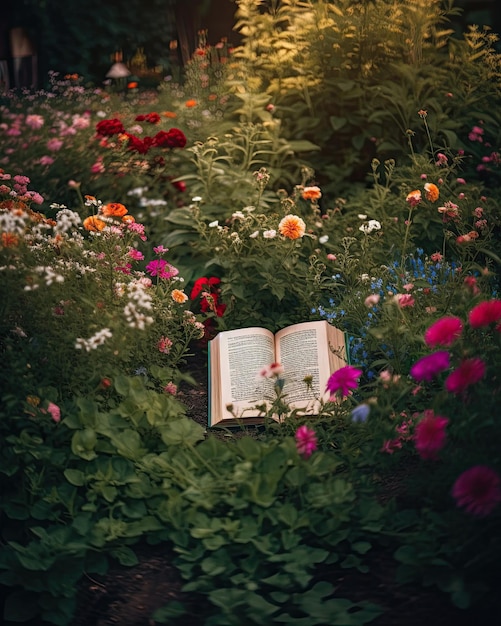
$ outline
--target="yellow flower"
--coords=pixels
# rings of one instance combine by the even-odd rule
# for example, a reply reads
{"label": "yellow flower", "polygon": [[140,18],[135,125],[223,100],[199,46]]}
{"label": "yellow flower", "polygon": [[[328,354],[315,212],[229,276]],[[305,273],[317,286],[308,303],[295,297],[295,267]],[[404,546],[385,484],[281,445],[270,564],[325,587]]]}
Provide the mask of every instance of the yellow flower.
{"label": "yellow flower", "polygon": [[172,299],[176,302],[180,304],[184,303],[188,300],[188,296],[185,294],[183,290],[178,289],[174,289],[171,294]]}
{"label": "yellow flower", "polygon": [[280,222],[278,227],[280,234],[287,238],[292,240],[300,238],[304,235],[306,227],[305,223],[300,217],[295,215],[289,214],[284,217]]}
{"label": "yellow flower", "polygon": [[429,201],[434,202],[438,199],[440,194],[437,185],[436,185],[432,183],[425,183],[424,187],[426,194],[426,199]]}
{"label": "yellow flower", "polygon": [[99,232],[103,230],[106,226],[105,222],[101,220],[95,216],[90,216],[83,221],[83,225],[86,230],[93,232]]}
{"label": "yellow flower", "polygon": [[304,187],[303,191],[302,192],[302,198],[306,200],[317,200],[321,198],[322,194],[320,188],[317,186],[310,186],[308,187]]}

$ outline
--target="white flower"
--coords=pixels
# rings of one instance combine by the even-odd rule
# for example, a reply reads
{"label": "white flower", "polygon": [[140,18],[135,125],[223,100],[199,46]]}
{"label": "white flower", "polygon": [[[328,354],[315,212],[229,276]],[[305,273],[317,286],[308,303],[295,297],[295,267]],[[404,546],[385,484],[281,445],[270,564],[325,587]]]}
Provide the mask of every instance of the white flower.
{"label": "white flower", "polygon": [[208,224],[209,228],[216,228],[219,224],[218,220],[214,220],[216,221],[211,222]]}
{"label": "white flower", "polygon": [[202,201],[202,197],[200,196],[196,196],[192,198],[192,202],[200,202]]}
{"label": "white flower", "polygon": [[329,240],[329,236],[328,235],[324,235],[318,238],[320,239],[318,240],[320,244],[325,244]]}
{"label": "white flower", "polygon": [[369,220],[368,224],[364,224],[359,227],[359,230],[365,233],[366,234],[370,234],[372,231],[381,229],[381,223],[376,220]]}
{"label": "white flower", "polygon": [[277,233],[276,230],[272,229],[271,230],[267,230],[263,232],[263,238],[267,239],[271,239],[276,237]]}
{"label": "white flower", "polygon": [[251,234],[249,235],[249,239],[250,238],[254,239],[258,237],[259,233],[259,231],[257,230],[255,231]]}
{"label": "white flower", "polygon": [[366,220],[367,219],[367,215],[363,214],[358,214],[358,218],[362,220]]}

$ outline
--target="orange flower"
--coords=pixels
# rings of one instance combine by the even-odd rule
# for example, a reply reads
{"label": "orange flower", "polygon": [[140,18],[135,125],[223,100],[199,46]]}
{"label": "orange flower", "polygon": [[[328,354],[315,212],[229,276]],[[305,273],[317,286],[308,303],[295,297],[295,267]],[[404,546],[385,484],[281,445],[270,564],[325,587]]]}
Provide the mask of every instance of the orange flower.
{"label": "orange flower", "polygon": [[431,183],[425,183],[424,187],[426,194],[426,199],[431,202],[435,202],[439,197],[440,193],[438,188],[435,184]]}
{"label": "orange flower", "polygon": [[103,216],[108,217],[123,217],[128,211],[124,205],[120,203],[110,203],[102,207],[101,212]]}
{"label": "orange flower", "polygon": [[292,240],[300,238],[304,235],[306,227],[305,223],[300,217],[295,215],[289,214],[284,217],[280,222],[278,227],[280,234],[287,238]]}
{"label": "orange flower", "polygon": [[174,289],[171,294],[173,300],[178,303],[181,304],[187,301],[189,297],[185,294],[183,290],[178,289]]}
{"label": "orange flower", "polygon": [[178,115],[174,112],[169,111],[165,111],[161,113],[163,114],[162,115],[167,118],[176,118],[177,116]]}
{"label": "orange flower", "polygon": [[83,221],[83,225],[86,230],[93,232],[99,232],[103,230],[106,226],[105,222],[101,220],[95,216],[90,216]]}
{"label": "orange flower", "polygon": [[122,222],[127,223],[131,223],[135,222],[135,218],[131,215],[127,214],[127,215],[122,216]]}
{"label": "orange flower", "polygon": [[186,101],[185,104],[186,107],[191,108],[195,107],[197,105],[197,101],[193,99],[190,99]]}
{"label": "orange flower", "polygon": [[3,247],[7,248],[11,247],[15,247],[17,246],[19,242],[19,238],[16,234],[7,232],[3,232],[1,235],[1,242]]}
{"label": "orange flower", "polygon": [[418,190],[413,190],[407,195],[406,200],[408,204],[412,207],[414,207],[418,205],[421,201],[421,192]]}
{"label": "orange flower", "polygon": [[138,83],[133,81],[127,84],[127,88],[130,89],[136,89],[138,87]]}
{"label": "orange flower", "polygon": [[322,194],[320,188],[317,186],[310,186],[308,187],[304,187],[303,191],[302,192],[302,198],[306,200],[317,200],[321,198]]}

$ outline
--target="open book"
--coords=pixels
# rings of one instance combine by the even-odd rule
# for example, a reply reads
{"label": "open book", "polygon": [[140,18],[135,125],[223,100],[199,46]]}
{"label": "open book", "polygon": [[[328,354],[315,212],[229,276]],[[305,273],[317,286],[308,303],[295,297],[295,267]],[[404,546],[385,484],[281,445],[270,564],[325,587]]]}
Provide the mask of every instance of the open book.
{"label": "open book", "polygon": [[[318,413],[320,399],[329,400],[329,394],[325,392],[327,381],[332,373],[347,364],[348,357],[345,333],[324,320],[296,324],[274,333],[263,328],[254,327],[221,332],[209,342],[209,418],[208,425],[230,426],[238,423],[255,424],[263,421],[264,414],[256,409],[256,405],[271,405],[275,396],[275,380],[258,376],[261,370],[273,363],[280,363],[284,370],[280,377],[285,381],[283,389],[284,401],[292,408],[300,409],[311,415]],[[305,381],[307,377],[311,382],[308,386]]]}

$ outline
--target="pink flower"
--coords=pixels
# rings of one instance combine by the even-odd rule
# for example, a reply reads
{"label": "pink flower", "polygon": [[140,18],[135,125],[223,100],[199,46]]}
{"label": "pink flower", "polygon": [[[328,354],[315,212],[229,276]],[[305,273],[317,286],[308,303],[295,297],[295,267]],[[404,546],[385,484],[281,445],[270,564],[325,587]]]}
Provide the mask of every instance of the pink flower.
{"label": "pink flower", "polygon": [[275,362],[267,365],[260,370],[259,375],[260,378],[269,378],[278,377],[284,373],[284,367],[279,363]]}
{"label": "pink flower", "polygon": [[447,378],[445,382],[445,386],[448,392],[458,394],[465,390],[469,386],[481,380],[485,374],[486,366],[483,360],[477,357],[472,357],[474,358],[463,359],[460,364]]}
{"label": "pink flower", "polygon": [[373,294],[375,293],[371,294],[365,298],[364,303],[366,307],[371,308],[379,303],[380,299],[380,295],[378,294]]}
{"label": "pink flower", "polygon": [[157,347],[159,351],[160,352],[164,354],[169,354],[170,351],[173,344],[172,340],[165,336],[162,336],[158,342]]}
{"label": "pink flower", "polygon": [[462,473],[456,480],[452,489],[452,495],[456,501],[456,506],[465,508],[468,513],[480,517],[488,516],[501,500],[501,480],[498,474],[494,470],[487,466],[483,465],[478,465],[470,468]]}
{"label": "pink flower", "polygon": [[177,385],[171,381],[170,382],[166,384],[163,388],[164,393],[169,394],[175,396],[177,393]]}
{"label": "pink flower", "polygon": [[134,260],[139,261],[144,259],[144,257],[143,253],[138,250],[134,248],[130,248],[128,254],[128,256]]}
{"label": "pink flower", "polygon": [[162,259],[150,261],[146,266],[146,272],[153,276],[157,276],[160,278],[169,279],[177,275],[180,272],[174,266],[170,265],[167,261]]}
{"label": "pink flower", "polygon": [[443,255],[441,253],[437,252],[436,252],[432,254],[431,253],[430,259],[435,263],[439,262],[443,259]]}
{"label": "pink flower", "polygon": [[158,255],[161,255],[167,252],[168,252],[168,248],[166,248],[162,245],[160,245],[158,246],[153,248],[154,253]]}
{"label": "pink flower", "polygon": [[448,418],[441,416],[435,415],[431,409],[424,412],[424,417],[416,426],[414,435],[415,447],[422,459],[429,460],[436,459],[438,451],[442,449],[445,444],[446,438],[446,427],[449,422]]}
{"label": "pink flower", "polygon": [[389,440],[385,440],[381,449],[381,451],[389,454],[393,454],[397,449],[401,449],[403,444],[400,438],[397,438]]}
{"label": "pink flower", "polygon": [[484,301],[474,307],[469,314],[469,323],[471,327],[476,328],[484,327],[501,320],[501,300],[496,299],[492,300]]}
{"label": "pink flower", "polygon": [[430,381],[437,375],[448,368],[450,364],[450,357],[448,351],[439,351],[423,357],[414,363],[410,370],[411,376],[418,381]]}
{"label": "pink flower", "polygon": [[317,449],[317,438],[314,429],[309,429],[306,425],[302,425],[297,429],[295,434],[296,446],[298,453],[305,458],[309,458],[313,452]]}
{"label": "pink flower", "polygon": [[451,346],[457,338],[461,335],[463,329],[463,325],[460,318],[453,316],[448,316],[440,319],[428,328],[425,333],[424,338],[426,345],[432,348],[438,346]]}
{"label": "pink flower", "polygon": [[54,162],[54,158],[51,157],[47,155],[43,155],[45,156],[40,157],[39,161],[40,165],[47,166],[52,165]]}
{"label": "pink flower", "polygon": [[55,138],[52,138],[47,141],[47,149],[51,151],[58,151],[62,148],[63,144],[63,141],[59,139]]}
{"label": "pink flower", "polygon": [[332,398],[339,391],[342,398],[346,397],[350,394],[352,389],[356,389],[358,386],[358,379],[363,374],[362,370],[356,368],[348,365],[339,369],[332,374],[328,380],[326,387],[326,390],[330,392]]}
{"label": "pink flower", "polygon": [[49,402],[47,409],[48,412],[56,423],[60,422],[61,416],[60,408],[55,404],[51,402]]}
{"label": "pink flower", "polygon": [[26,125],[30,127],[33,130],[39,130],[44,124],[44,118],[39,115],[34,114],[30,115],[27,115],[25,121]]}
{"label": "pink flower", "polygon": [[415,301],[414,297],[410,294],[396,294],[394,297],[395,301],[400,308],[410,307],[414,306],[415,302]]}

